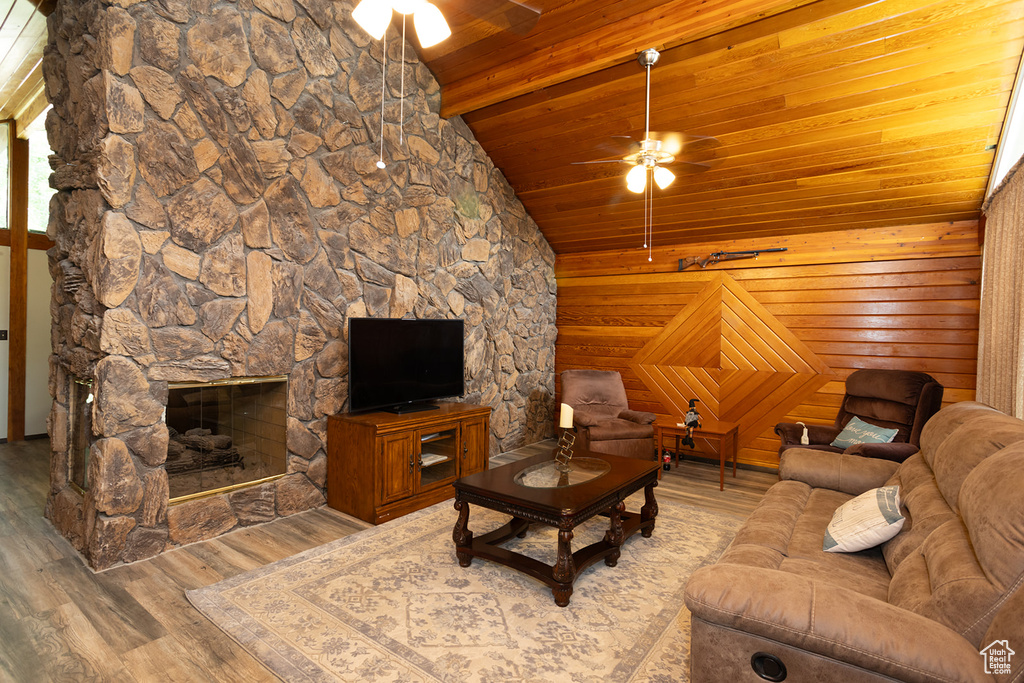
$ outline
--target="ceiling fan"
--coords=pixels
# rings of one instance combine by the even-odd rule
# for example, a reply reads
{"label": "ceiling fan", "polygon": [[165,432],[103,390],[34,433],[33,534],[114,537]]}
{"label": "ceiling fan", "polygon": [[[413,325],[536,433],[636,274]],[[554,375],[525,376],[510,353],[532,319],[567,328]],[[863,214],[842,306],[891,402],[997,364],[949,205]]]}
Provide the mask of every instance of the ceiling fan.
{"label": "ceiling fan", "polygon": [[667,166],[674,163],[685,164],[690,171],[708,170],[710,164],[680,159],[684,146],[703,141],[702,147],[710,148],[720,146],[719,141],[711,136],[686,135],[679,133],[659,133],[650,131],[650,97],[651,69],[659,60],[660,54],[656,49],[650,48],[638,53],[637,61],[646,71],[645,124],[644,138],[638,142],[627,136],[614,136],[615,138],[629,140],[629,151],[618,159],[572,162],[576,164],[623,163],[631,166],[625,177],[627,190],[636,194],[644,193],[645,223],[645,248],[651,249],[653,198],[654,185],[663,190],[674,181],[675,175]]}
{"label": "ceiling fan", "polygon": [[[420,47],[429,48],[447,39],[452,34],[451,29],[441,10],[428,0],[361,0],[352,11],[352,19],[375,40],[386,40],[386,35],[394,14],[398,13],[402,17],[401,64],[402,73],[399,124],[399,145],[403,141],[404,127],[406,18],[411,15]],[[500,10],[507,19],[507,29],[527,32],[533,28],[541,11],[517,0],[472,0],[472,4],[479,5],[477,11],[486,10],[492,13]],[[380,152],[376,167],[383,170],[386,166],[384,159],[384,108],[385,104],[387,51],[385,42],[382,46],[382,87],[380,129]]]}
{"label": "ceiling fan", "polygon": [[699,146],[704,149],[720,146],[719,140],[711,136],[703,136],[673,132],[656,132],[650,130],[650,95],[651,69],[659,60],[660,54],[656,49],[651,48],[638,53],[637,60],[646,71],[645,126],[644,139],[637,141],[628,136],[612,136],[617,140],[629,140],[628,148],[617,150],[617,154],[625,152],[619,159],[608,159],[592,161],[571,162],[575,164],[624,163],[632,166],[626,175],[626,186],[632,193],[642,193],[647,189],[650,179],[660,189],[665,189],[675,180],[675,174],[666,167],[670,164],[685,164],[690,172],[710,169],[711,164],[680,159],[685,147],[689,149]]}
{"label": "ceiling fan", "polygon": [[480,21],[490,26],[492,31],[499,33],[505,32],[518,36],[529,34],[535,26],[542,13],[540,8],[533,6],[534,0],[526,2],[519,0],[434,0],[447,15],[451,11],[455,24],[460,24],[470,18]]}
{"label": "ceiling fan", "polygon": [[393,11],[404,16],[412,14],[418,38],[422,47],[427,47],[437,44],[451,35],[450,27],[438,8],[425,0],[361,0],[352,13],[353,19],[378,41],[382,38],[391,22]]}

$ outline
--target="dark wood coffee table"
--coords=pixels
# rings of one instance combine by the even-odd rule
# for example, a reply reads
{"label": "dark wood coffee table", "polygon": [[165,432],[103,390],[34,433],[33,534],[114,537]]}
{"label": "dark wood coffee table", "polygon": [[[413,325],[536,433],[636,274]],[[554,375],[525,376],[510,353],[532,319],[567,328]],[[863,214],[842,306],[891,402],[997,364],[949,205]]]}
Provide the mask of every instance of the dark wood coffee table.
{"label": "dark wood coffee table", "polygon": [[[573,459],[596,458],[610,465],[607,472],[590,480],[569,486],[549,488],[535,488],[515,483],[516,476],[525,470],[552,460],[553,453],[540,455],[462,478],[453,483],[456,490],[455,508],[460,513],[452,533],[460,566],[468,567],[474,557],[490,560],[520,571],[551,586],[556,605],[568,606],[575,579],[589,566],[602,558],[609,567],[617,564],[622,543],[639,529],[645,538],[652,535],[658,510],[653,492],[660,468],[659,463],[593,452],[577,451]],[[499,546],[514,536],[524,537],[531,521],[558,528],[557,558],[553,566]],[[470,503],[511,515],[512,519],[501,527],[476,539],[468,527]],[[610,527],[602,540],[574,552],[570,548],[574,528],[597,514],[608,514]],[[626,512],[624,499],[641,488],[645,491],[645,502],[639,513]]]}

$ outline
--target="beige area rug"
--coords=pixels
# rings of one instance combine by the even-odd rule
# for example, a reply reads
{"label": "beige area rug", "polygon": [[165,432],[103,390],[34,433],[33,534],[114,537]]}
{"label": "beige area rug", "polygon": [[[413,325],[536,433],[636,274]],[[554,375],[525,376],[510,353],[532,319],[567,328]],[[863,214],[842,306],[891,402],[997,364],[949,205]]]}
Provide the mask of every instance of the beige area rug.
{"label": "beige area rug", "polygon": [[[468,569],[458,566],[451,534],[458,515],[448,501],[187,594],[189,599],[205,615],[284,681],[411,681],[573,683],[684,681],[688,679],[689,621],[682,598],[686,580],[694,570],[717,559],[737,530],[740,520],[676,503],[661,502],[654,533],[648,540],[637,533],[625,542],[616,568],[597,562],[577,579],[569,606],[558,608],[547,585],[505,567],[475,558]],[[534,523],[525,539],[514,538],[504,546],[551,564],[555,557],[556,530]],[[477,537],[505,523],[509,517],[473,506],[468,525]],[[609,521],[597,516],[575,530],[574,550],[603,537]],[[628,510],[639,510],[642,495],[627,502]]]}

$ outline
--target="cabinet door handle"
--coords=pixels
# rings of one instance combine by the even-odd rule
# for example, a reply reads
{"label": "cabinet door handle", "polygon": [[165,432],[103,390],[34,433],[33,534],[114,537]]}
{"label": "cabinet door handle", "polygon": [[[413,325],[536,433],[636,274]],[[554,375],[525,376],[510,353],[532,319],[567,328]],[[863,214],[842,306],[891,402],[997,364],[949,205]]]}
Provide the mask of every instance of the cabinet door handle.
{"label": "cabinet door handle", "polygon": [[409,460],[409,471],[411,475],[414,471],[414,456],[410,453]]}
{"label": "cabinet door handle", "polygon": [[468,444],[464,444],[463,447],[463,454],[462,459],[465,460],[468,452]]}

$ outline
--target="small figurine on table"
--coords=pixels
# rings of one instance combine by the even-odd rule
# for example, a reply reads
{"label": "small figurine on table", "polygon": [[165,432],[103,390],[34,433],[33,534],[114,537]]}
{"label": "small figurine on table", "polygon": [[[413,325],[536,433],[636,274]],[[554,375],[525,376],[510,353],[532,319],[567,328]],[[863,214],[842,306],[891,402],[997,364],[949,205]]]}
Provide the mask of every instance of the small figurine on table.
{"label": "small figurine on table", "polygon": [[702,421],[699,413],[696,408],[695,404],[699,402],[699,399],[689,399],[689,409],[684,418],[684,424],[687,429],[686,434],[681,441],[681,445],[687,445],[692,448],[696,447],[692,435],[693,430],[702,426]]}

